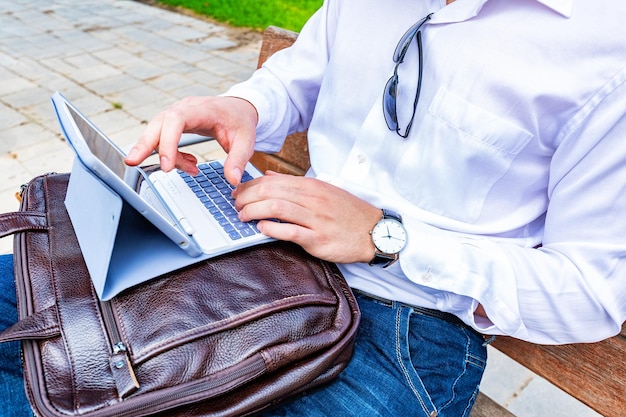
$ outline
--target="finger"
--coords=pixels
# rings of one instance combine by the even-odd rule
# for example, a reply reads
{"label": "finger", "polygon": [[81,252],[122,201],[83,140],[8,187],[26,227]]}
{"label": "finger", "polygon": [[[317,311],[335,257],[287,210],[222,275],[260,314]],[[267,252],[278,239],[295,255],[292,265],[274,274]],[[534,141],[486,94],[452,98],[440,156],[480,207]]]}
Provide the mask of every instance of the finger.
{"label": "finger", "polygon": [[262,177],[237,185],[232,194],[235,199],[235,208],[239,211],[243,210],[244,207],[249,204],[265,200],[276,198],[275,193],[279,191],[278,186],[271,182],[268,177]]}
{"label": "finger", "polygon": [[227,179],[232,185],[237,186],[240,184],[243,173],[247,164],[254,152],[254,148],[255,134],[252,132],[245,132],[237,137],[232,142],[226,159],[224,165],[224,173]]}
{"label": "finger", "polygon": [[276,219],[284,223],[296,224],[305,228],[314,229],[314,225],[317,218],[309,209],[289,201],[277,199],[269,199],[255,202],[244,207],[238,214],[240,220],[246,222],[254,220]]}
{"label": "finger", "polygon": [[280,240],[293,242],[302,246],[307,242],[310,242],[313,238],[314,232],[304,226],[292,223],[283,223],[270,220],[262,220],[257,223],[257,228],[265,235],[272,238]]}
{"label": "finger", "polygon": [[274,173],[269,170],[269,174],[246,183],[240,185],[235,193],[236,201],[236,208],[240,210],[247,205],[255,202],[267,200],[284,200],[305,207],[315,207],[319,205],[324,205],[328,192],[323,188],[327,185],[314,179],[291,175]]}
{"label": "finger", "polygon": [[191,154],[182,152],[178,152],[176,163],[177,168],[186,172],[191,175],[197,175],[199,171],[197,165],[198,162],[196,157]]}
{"label": "finger", "polygon": [[180,162],[179,157],[178,145],[184,129],[184,125],[181,118],[176,111],[170,110],[164,114],[160,132],[158,149],[160,160],[161,169],[167,172],[170,171],[176,167],[177,162]]}
{"label": "finger", "polygon": [[137,142],[133,146],[124,160],[128,165],[133,166],[141,164],[142,162],[156,150],[159,144],[160,134],[162,122],[162,115],[158,115],[148,124]]}

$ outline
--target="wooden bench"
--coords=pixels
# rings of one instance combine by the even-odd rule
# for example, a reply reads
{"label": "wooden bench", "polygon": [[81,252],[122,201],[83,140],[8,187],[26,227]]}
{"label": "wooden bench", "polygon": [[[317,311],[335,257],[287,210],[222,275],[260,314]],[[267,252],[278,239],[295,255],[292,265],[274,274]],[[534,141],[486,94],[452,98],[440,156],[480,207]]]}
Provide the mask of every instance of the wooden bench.
{"label": "wooden bench", "polygon": [[[541,346],[506,337],[498,337],[493,344],[495,348],[601,414],[607,416],[626,416],[626,324],[620,335],[598,343],[555,346]],[[255,153],[251,161],[262,171],[269,169],[280,172],[298,175],[304,174],[309,166],[309,159],[306,133],[298,133],[288,137],[281,151],[276,154]],[[264,33],[259,59],[259,67],[273,53],[291,45],[297,37],[297,33],[270,26]],[[481,393],[472,412],[471,417],[500,417],[513,415],[485,395]]]}

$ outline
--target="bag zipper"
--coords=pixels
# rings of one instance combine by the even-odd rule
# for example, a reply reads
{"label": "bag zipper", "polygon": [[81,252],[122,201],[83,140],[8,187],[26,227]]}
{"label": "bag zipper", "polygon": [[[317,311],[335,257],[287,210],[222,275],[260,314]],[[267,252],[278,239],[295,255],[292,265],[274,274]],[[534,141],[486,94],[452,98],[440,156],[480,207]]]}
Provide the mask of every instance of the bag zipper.
{"label": "bag zipper", "polygon": [[[33,314],[31,299],[31,295],[26,286],[24,277],[28,272],[25,265],[24,253],[28,252],[26,248],[26,233],[19,233],[14,236],[14,265],[17,299],[25,301],[18,303],[19,317],[25,317]],[[32,395],[32,399],[39,409],[47,413],[48,409],[47,400],[43,397],[38,389],[34,386],[40,379],[37,369],[39,366],[43,367],[40,359],[38,346],[36,341],[32,341],[27,344],[22,343],[21,356],[22,363],[28,362],[35,365],[23,370],[29,373],[29,378],[24,377],[28,388],[26,392]],[[20,191],[15,193],[20,203],[20,211],[27,209],[29,202],[27,189],[28,190],[33,181],[30,183],[20,185]],[[44,176],[54,174],[50,173]],[[46,414],[52,416],[55,414]]]}
{"label": "bag zipper", "polygon": [[[30,300],[31,296],[27,291],[24,278],[24,264],[23,249],[27,254],[27,250],[22,247],[26,244],[25,233],[20,233],[14,236],[14,254],[13,258],[15,263],[14,268],[16,275],[19,273],[15,278],[17,295],[17,300]],[[28,195],[27,191],[31,183],[25,183],[20,186],[20,190],[14,194],[20,205],[19,210],[24,211],[28,209]],[[20,310],[20,318],[32,315],[35,312],[28,306],[32,303],[29,301],[26,302],[18,303]],[[55,173],[47,173],[43,175],[45,176],[51,175]]]}
{"label": "bag zipper", "polygon": [[262,357],[254,357],[238,369],[211,381],[200,380],[191,382],[184,385],[167,388],[167,392],[159,391],[145,394],[144,399],[139,401],[139,397],[128,400],[128,403],[121,403],[115,406],[113,417],[135,417],[149,415],[156,412],[161,412],[184,405],[200,401],[198,395],[205,393],[207,399],[213,397],[209,392],[219,388],[219,392],[213,395],[222,394],[241,385],[246,382],[265,373],[266,367]]}
{"label": "bag zipper", "polygon": [[100,302],[104,326],[107,332],[111,346],[109,361],[110,368],[117,387],[119,399],[122,399],[136,391],[140,386],[135,374],[130,358],[130,353],[128,348],[122,339],[115,318],[112,307],[109,301]]}

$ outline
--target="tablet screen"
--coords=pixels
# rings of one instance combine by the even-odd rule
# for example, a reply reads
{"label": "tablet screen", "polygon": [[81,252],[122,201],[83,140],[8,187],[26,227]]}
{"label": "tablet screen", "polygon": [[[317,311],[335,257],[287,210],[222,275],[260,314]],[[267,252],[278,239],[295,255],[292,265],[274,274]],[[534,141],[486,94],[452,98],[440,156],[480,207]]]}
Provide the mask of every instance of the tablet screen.
{"label": "tablet screen", "polygon": [[67,106],[74,121],[91,153],[109,168],[115,175],[124,181],[127,168],[128,168],[124,161],[125,156],[122,151],[115,146],[95,129],[90,126],[83,117],[74,110],[71,106]]}

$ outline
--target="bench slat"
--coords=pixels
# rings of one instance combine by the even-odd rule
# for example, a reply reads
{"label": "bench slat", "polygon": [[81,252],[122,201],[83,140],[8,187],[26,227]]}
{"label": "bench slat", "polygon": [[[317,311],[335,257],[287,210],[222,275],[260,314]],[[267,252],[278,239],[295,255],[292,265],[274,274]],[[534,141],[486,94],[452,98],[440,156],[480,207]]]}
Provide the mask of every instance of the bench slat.
{"label": "bench slat", "polygon": [[586,344],[575,344],[556,346],[542,346],[506,337],[497,338],[493,346],[508,356],[603,415],[626,415],[626,325],[623,325],[621,334],[598,343]]}
{"label": "bench slat", "polygon": [[514,417],[514,414],[513,414],[487,396],[481,393],[478,394],[475,404],[470,414],[470,417]]}

